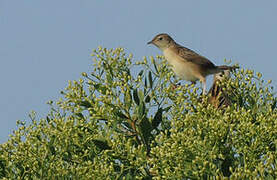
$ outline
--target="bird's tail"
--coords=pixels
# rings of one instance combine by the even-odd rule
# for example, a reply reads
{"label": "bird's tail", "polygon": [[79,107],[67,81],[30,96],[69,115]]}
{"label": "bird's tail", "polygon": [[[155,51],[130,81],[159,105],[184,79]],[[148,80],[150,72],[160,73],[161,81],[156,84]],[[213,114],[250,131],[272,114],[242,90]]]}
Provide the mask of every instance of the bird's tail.
{"label": "bird's tail", "polygon": [[236,66],[232,66],[220,65],[222,66],[217,66],[218,69],[224,71],[224,70],[228,70],[232,71],[240,67]]}

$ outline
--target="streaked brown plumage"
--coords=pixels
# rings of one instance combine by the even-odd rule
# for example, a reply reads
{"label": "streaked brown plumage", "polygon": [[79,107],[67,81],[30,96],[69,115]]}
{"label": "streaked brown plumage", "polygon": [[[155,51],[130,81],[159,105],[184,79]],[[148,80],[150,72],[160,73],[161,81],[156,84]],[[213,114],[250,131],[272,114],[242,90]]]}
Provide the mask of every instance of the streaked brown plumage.
{"label": "streaked brown plumage", "polygon": [[218,85],[217,81],[218,82],[219,80],[219,82],[225,79],[226,78],[230,78],[230,72],[229,70],[225,70],[225,71],[218,73],[214,75],[214,79],[213,84],[211,88],[208,93],[210,96],[208,100],[208,102],[214,106],[215,108],[220,109],[224,108],[231,105],[232,104],[230,98],[228,97],[228,93],[223,91],[223,87]]}

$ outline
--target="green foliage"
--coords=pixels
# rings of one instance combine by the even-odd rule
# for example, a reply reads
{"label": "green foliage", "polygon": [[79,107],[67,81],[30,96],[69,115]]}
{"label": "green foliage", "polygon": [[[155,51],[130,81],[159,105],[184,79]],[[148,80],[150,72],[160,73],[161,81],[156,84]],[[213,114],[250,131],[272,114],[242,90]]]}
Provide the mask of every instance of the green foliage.
{"label": "green foliage", "polygon": [[263,81],[260,74],[255,75],[253,71],[241,69],[234,73],[233,78],[224,82],[224,88],[230,95],[233,105],[221,110],[216,109],[211,105],[207,103],[207,97],[200,96],[199,89],[193,85],[175,86],[171,82],[177,83],[162,56],[157,56],[134,63],[131,55],[126,55],[122,48],[108,50],[100,47],[93,54],[93,65],[91,74],[82,73],[84,78],[77,81],[70,81],[68,87],[62,92],[63,98],[55,103],[49,102],[51,109],[47,117],[37,120],[35,114],[31,114],[32,123],[28,126],[23,122],[18,122],[19,127],[11,136],[7,142],[0,145],[0,179],[153,179],[221,179],[229,177],[233,179],[277,179],[277,174],[277,121],[276,98],[273,94],[270,84]]}

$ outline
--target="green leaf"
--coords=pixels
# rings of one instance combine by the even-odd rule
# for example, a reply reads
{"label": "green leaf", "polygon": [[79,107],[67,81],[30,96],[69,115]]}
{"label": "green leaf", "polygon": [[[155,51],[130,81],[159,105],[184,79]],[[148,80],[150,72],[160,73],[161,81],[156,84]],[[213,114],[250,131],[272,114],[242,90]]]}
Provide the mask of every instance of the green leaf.
{"label": "green leaf", "polygon": [[36,135],[37,138],[40,142],[41,140],[41,136],[40,135]]}
{"label": "green leaf", "polygon": [[164,112],[168,112],[169,109],[171,109],[171,106],[169,106],[163,109]]}
{"label": "green leaf", "polygon": [[111,66],[109,64],[108,67],[111,77],[114,77],[113,70]]}
{"label": "green leaf", "polygon": [[146,89],[148,83],[147,82],[147,78],[145,77],[144,85]]}
{"label": "green leaf", "polygon": [[126,127],[130,129],[132,129],[132,128],[128,122],[122,122],[122,124]]}
{"label": "green leaf", "polygon": [[128,119],[128,117],[121,112],[122,111],[116,110],[115,109],[114,114],[120,118],[124,119]]}
{"label": "green leaf", "polygon": [[106,77],[109,84],[111,84],[113,80],[112,76],[109,74],[107,74]]}
{"label": "green leaf", "polygon": [[145,143],[148,144],[148,141],[151,135],[152,128],[151,124],[147,118],[145,116],[141,121],[139,125],[141,130],[141,133]]}
{"label": "green leaf", "polygon": [[82,119],[84,119],[84,117],[82,113],[76,113],[76,115]]}
{"label": "green leaf", "polygon": [[140,91],[139,89],[138,94],[140,102],[142,102],[144,99],[144,93],[141,89]]}
{"label": "green leaf", "polygon": [[138,93],[139,103],[140,101],[139,106],[139,110],[141,117],[143,116],[145,111],[144,96],[144,92],[141,90],[139,90]]}
{"label": "green leaf", "polygon": [[273,103],[271,107],[273,111],[277,106],[277,99],[276,97],[273,101]]}
{"label": "green leaf", "polygon": [[130,91],[126,92],[124,92],[124,102],[128,110],[129,110],[132,104],[132,97]]}
{"label": "green leaf", "polygon": [[79,104],[79,105],[84,107],[87,108],[88,108],[92,107],[91,103],[89,101],[85,100],[83,102],[82,100]]}
{"label": "green leaf", "polygon": [[145,102],[148,103],[149,103],[151,99],[149,95],[147,95],[145,99]]}
{"label": "green leaf", "polygon": [[162,117],[163,109],[161,108],[159,108],[156,113],[152,121],[152,127],[153,129],[157,128],[162,121]]}
{"label": "green leaf", "polygon": [[159,72],[156,64],[155,60],[153,60],[153,64],[155,69],[157,73]]}
{"label": "green leaf", "polygon": [[248,99],[250,107],[254,107],[252,106],[256,105],[256,102],[254,98],[248,94],[249,95],[246,95],[247,100]]}
{"label": "green leaf", "polygon": [[51,120],[50,119],[47,115],[46,117],[47,123],[50,123]]}
{"label": "green leaf", "polygon": [[153,84],[152,74],[151,71],[149,71],[148,76],[150,87],[152,90]]}
{"label": "green leaf", "polygon": [[138,75],[138,76],[142,76],[142,75],[144,71],[145,70],[141,70]]}
{"label": "green leaf", "polygon": [[101,90],[104,94],[106,92],[107,88],[103,86],[99,83],[100,84],[95,84],[94,86],[96,90]]}
{"label": "green leaf", "polygon": [[55,148],[53,144],[54,144],[56,138],[55,135],[52,135],[50,140],[48,144],[48,147],[52,155],[55,155],[56,153],[56,152]]}
{"label": "green leaf", "polygon": [[70,150],[66,151],[66,153],[63,153],[62,158],[64,161],[71,161],[72,157],[72,154]]}
{"label": "green leaf", "polygon": [[112,148],[108,145],[107,141],[103,140],[98,140],[94,139],[96,140],[92,140],[96,147],[97,146],[99,149],[104,150],[110,149]]}
{"label": "green leaf", "polygon": [[136,104],[139,105],[140,103],[140,101],[138,95],[137,89],[136,89],[134,90],[133,91],[133,98]]}
{"label": "green leaf", "polygon": [[127,74],[127,75],[131,76],[130,69],[128,68],[126,68],[125,71]]}
{"label": "green leaf", "polygon": [[140,108],[138,110],[140,118],[144,118],[142,117],[146,116],[145,111],[145,106],[144,102],[140,102],[140,104],[138,108]]}

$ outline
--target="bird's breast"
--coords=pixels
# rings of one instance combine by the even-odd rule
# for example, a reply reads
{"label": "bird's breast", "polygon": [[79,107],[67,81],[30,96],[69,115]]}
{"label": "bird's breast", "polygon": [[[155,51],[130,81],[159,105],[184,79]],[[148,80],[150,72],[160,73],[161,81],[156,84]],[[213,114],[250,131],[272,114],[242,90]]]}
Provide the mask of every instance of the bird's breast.
{"label": "bird's breast", "polygon": [[172,51],[168,49],[164,50],[164,55],[166,59],[172,67],[172,68],[176,75],[185,80],[190,81],[194,81],[198,80],[197,67],[192,63],[183,59],[183,58],[173,51]]}

